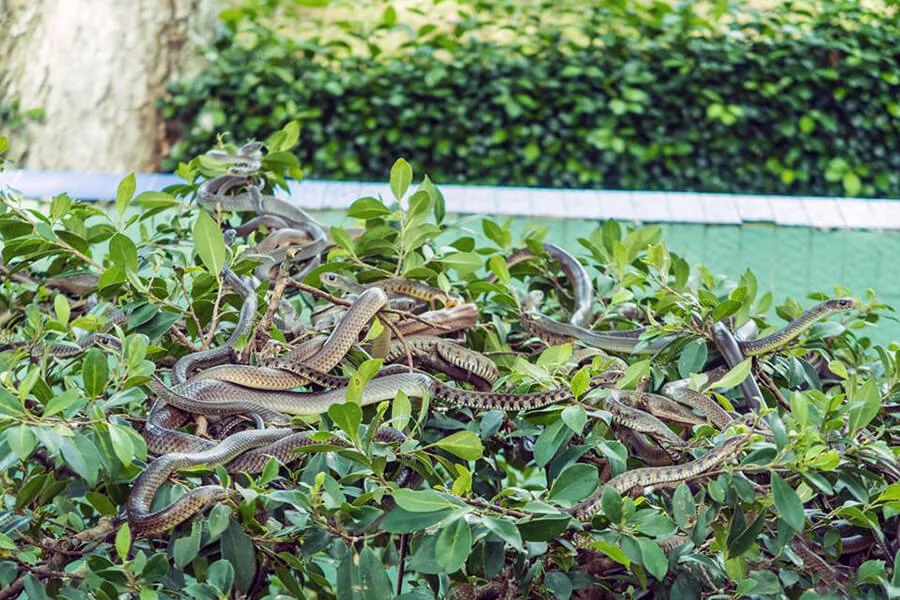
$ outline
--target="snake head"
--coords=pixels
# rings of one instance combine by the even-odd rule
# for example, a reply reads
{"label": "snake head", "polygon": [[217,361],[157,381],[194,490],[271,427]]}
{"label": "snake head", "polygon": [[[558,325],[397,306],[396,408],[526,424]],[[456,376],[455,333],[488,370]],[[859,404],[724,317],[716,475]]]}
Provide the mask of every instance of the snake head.
{"label": "snake head", "polygon": [[854,298],[844,297],[829,299],[826,303],[829,308],[836,311],[846,311],[855,309],[858,305],[857,301]]}
{"label": "snake head", "polygon": [[334,286],[339,285],[340,281],[340,277],[337,273],[331,272],[325,272],[320,274],[320,281],[324,284],[330,286]]}

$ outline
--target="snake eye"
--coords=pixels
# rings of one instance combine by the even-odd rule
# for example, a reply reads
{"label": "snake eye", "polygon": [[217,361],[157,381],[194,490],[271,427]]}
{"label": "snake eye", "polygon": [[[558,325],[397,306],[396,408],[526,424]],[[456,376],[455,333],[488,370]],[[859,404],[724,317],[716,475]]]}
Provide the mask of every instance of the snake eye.
{"label": "snake eye", "polygon": [[834,300],[837,308],[843,310],[848,310],[852,309],[856,307],[856,303],[855,299],[851,298],[839,298]]}

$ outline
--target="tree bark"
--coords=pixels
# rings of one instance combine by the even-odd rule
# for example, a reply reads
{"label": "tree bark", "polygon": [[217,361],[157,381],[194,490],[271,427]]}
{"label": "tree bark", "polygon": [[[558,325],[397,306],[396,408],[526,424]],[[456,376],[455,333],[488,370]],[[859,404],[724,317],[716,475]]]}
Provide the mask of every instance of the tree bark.
{"label": "tree bark", "polygon": [[41,109],[44,117],[38,121],[26,120],[22,128],[0,123],[0,131],[9,136],[13,167],[91,171],[155,171],[167,149],[163,122],[154,102],[164,94],[166,81],[195,71],[202,66],[200,46],[214,34],[219,0],[0,0],[0,109],[18,103],[20,110]]}

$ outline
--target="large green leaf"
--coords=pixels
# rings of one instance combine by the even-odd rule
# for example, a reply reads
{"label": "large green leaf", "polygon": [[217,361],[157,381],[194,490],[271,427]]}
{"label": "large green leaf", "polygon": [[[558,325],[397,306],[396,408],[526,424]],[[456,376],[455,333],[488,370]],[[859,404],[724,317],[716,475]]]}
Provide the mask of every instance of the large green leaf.
{"label": "large green leaf", "polygon": [[209,214],[204,211],[199,211],[193,230],[193,237],[194,247],[203,264],[211,274],[218,276],[225,264],[226,252],[223,233],[217,224]]}

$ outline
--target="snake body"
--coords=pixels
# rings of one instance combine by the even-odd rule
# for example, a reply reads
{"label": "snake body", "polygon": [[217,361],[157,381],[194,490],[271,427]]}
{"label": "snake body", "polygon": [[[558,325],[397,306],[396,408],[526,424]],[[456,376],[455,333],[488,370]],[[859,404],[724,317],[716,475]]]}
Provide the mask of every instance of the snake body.
{"label": "snake body", "polygon": [[623,331],[615,331],[597,332],[567,323],[562,323],[535,311],[526,311],[520,314],[522,326],[531,334],[550,344],[570,343],[577,340],[589,346],[612,352],[624,354],[647,355],[655,354],[665,349],[675,340],[677,336],[662,336],[646,340],[640,339],[648,330],[642,329]]}
{"label": "snake body", "polygon": [[[549,256],[558,262],[573,288],[574,296],[574,309],[569,321],[573,326],[587,327],[592,319],[594,298],[593,284],[586,270],[576,258],[560,247],[549,243],[543,243],[542,248]],[[538,257],[530,248],[524,248],[514,252],[505,262],[510,266]],[[496,276],[492,275],[488,280],[492,282],[496,280]]]}
{"label": "snake body", "polygon": [[600,509],[604,489],[608,487],[621,494],[634,494],[647,493],[660,487],[677,485],[683,482],[701,475],[736,457],[746,441],[747,437],[742,435],[730,438],[717,448],[713,449],[703,456],[687,463],[666,467],[652,467],[635,469],[621,474],[613,478],[587,498],[568,510],[577,520],[590,520]]}
{"label": "snake body", "polygon": [[811,308],[779,330],[772,334],[753,341],[739,341],[738,346],[745,357],[756,356],[774,351],[784,346],[796,338],[804,331],[823,318],[833,313],[853,310],[857,305],[856,299],[840,297],[827,300]]}
{"label": "snake body", "polygon": [[460,296],[447,293],[440,289],[412,280],[401,278],[390,278],[363,285],[348,278],[332,272],[327,272],[320,275],[320,279],[325,285],[336,288],[349,293],[360,294],[366,290],[377,286],[389,295],[400,295],[421,300],[430,304],[438,302],[449,308],[460,304],[464,301]]}

